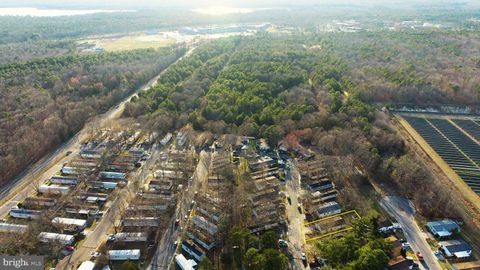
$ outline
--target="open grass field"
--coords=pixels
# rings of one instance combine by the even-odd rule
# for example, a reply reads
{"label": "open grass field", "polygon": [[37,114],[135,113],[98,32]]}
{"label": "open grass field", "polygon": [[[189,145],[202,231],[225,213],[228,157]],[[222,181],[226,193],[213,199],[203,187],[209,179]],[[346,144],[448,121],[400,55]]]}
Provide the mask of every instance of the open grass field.
{"label": "open grass field", "polygon": [[102,48],[106,51],[117,51],[138,49],[149,48],[157,48],[171,45],[179,41],[177,39],[169,35],[163,34],[155,34],[151,35],[143,34],[137,34],[135,35],[130,35],[118,37],[102,37],[90,39],[82,40],[78,42],[79,44],[84,43],[95,44],[95,48]]}

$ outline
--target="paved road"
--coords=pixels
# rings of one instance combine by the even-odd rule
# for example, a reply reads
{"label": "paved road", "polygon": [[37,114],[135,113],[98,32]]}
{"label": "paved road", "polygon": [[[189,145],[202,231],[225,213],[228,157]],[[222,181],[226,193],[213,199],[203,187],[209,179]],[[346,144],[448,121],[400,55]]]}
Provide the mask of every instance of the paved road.
{"label": "paved road", "polygon": [[396,196],[384,196],[380,203],[382,207],[390,213],[397,221],[402,226],[406,239],[410,244],[414,252],[420,251],[424,258],[424,262],[420,265],[424,269],[441,270],[441,268],[429,245],[426,240],[426,234],[419,228],[414,219],[415,210],[411,202],[402,197]]}
{"label": "paved road", "polygon": [[[173,261],[176,249],[175,244],[174,246],[175,241],[180,242],[182,232],[186,230],[188,223],[183,217],[189,214],[191,209],[190,208],[191,203],[194,198],[195,192],[201,187],[201,183],[205,180],[208,175],[208,168],[205,167],[206,164],[210,164],[211,158],[209,153],[202,151],[200,154],[198,163],[192,179],[188,184],[188,189],[185,189],[180,196],[175,213],[170,222],[170,224],[160,240],[156,251],[152,259],[147,268],[147,270],[167,269]],[[176,228],[174,223],[177,218],[181,219],[178,227]]]}
{"label": "paved road", "polygon": [[305,268],[301,259],[301,255],[304,249],[304,245],[302,231],[302,224],[304,221],[304,214],[301,214],[298,210],[298,203],[300,203],[297,196],[301,195],[301,183],[300,185],[301,178],[296,167],[293,163],[289,161],[288,163],[291,170],[287,170],[286,179],[286,187],[285,191],[286,195],[290,197],[291,201],[291,205],[287,203],[286,211],[289,222],[288,227],[288,235],[289,249],[293,256],[293,260],[291,262],[293,269],[297,270]]}
{"label": "paved road", "polygon": [[[2,205],[0,208],[0,217],[5,216],[13,206],[35,192],[35,186],[56,174],[60,169],[60,165],[71,160],[78,152],[80,146],[80,142],[88,138],[92,125],[99,126],[103,126],[111,121],[120,117],[124,109],[125,105],[132,97],[137,95],[138,92],[146,90],[157,84],[159,77],[169,68],[167,68],[144,85],[131,95],[124,99],[121,103],[102,114],[93,118],[92,120],[85,124],[85,127],[69,140],[60,146],[55,150],[33,165],[20,175],[11,181],[0,189],[0,201]],[[193,47],[183,56],[178,59],[175,63],[179,61],[186,56],[191,54],[195,47]],[[73,152],[69,156],[65,156],[68,151]]]}

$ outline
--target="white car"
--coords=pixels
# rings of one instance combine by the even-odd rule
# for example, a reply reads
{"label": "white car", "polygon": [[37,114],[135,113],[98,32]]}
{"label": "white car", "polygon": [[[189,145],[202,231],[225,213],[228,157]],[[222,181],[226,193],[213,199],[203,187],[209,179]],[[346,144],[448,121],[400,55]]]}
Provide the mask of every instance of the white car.
{"label": "white car", "polygon": [[102,255],[100,252],[94,251],[90,254],[92,260],[96,259],[97,258]]}
{"label": "white car", "polygon": [[405,249],[410,249],[411,247],[410,243],[406,242],[404,243],[402,243],[402,248]]}

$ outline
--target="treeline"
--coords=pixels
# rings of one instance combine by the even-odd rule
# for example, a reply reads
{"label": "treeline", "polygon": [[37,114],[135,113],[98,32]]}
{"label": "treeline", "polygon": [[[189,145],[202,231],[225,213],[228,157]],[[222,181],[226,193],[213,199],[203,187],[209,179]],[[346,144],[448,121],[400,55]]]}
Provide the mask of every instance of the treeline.
{"label": "treeline", "polygon": [[[384,29],[393,23],[399,23],[405,20],[416,20],[437,23],[456,29],[475,31],[480,30],[480,24],[473,20],[469,20],[465,18],[477,18],[480,10],[473,8],[460,8],[454,5],[447,5],[437,6],[433,9],[428,6],[402,9],[379,8],[363,7],[358,6],[353,9],[348,7],[332,5],[317,5],[306,8],[300,5],[296,8],[257,10],[256,12],[240,14],[229,14],[225,16],[210,16],[197,13],[187,9],[150,9],[133,12],[104,13],[76,16],[46,17],[14,16],[0,16],[0,44],[42,40],[52,40],[104,34],[114,34],[153,29],[176,29],[187,26],[222,24],[251,23],[257,23],[268,22],[297,29],[302,33],[306,31],[313,33],[317,31],[319,26],[329,24],[348,13],[349,19],[353,19],[361,23],[362,27],[374,31]],[[371,20],[373,16],[377,20]]]}
{"label": "treeline", "polygon": [[0,45],[0,62],[3,65],[16,62],[25,62],[37,59],[48,57],[52,57],[57,56],[64,55],[76,52],[76,45],[73,41],[65,40],[60,41],[34,41],[30,42],[16,43],[4,44]]}
{"label": "treeline", "polygon": [[0,66],[0,184],[4,183],[22,171],[28,165],[37,160],[81,129],[88,118],[106,111],[112,106],[167,67],[185,52],[185,48],[176,48],[172,47],[157,50],[149,49],[115,53],[106,53],[87,55],[71,55],[45,58],[28,62],[19,62]]}
{"label": "treeline", "polygon": [[370,102],[376,102],[386,104],[405,103],[414,105],[429,104],[449,104],[474,105],[480,103],[480,78],[478,74],[480,67],[480,35],[479,31],[463,32],[457,32],[445,30],[433,31],[383,31],[364,33],[336,33],[320,35],[305,42],[310,45],[321,45],[323,50],[328,50],[332,56],[345,60],[349,67],[348,74],[357,85],[363,85],[362,94],[364,98]]}

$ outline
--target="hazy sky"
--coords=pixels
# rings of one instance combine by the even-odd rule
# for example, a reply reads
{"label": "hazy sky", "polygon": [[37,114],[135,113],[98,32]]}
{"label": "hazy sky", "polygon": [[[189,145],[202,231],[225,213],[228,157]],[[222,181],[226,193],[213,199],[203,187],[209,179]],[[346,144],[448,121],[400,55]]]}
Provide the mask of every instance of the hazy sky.
{"label": "hazy sky", "polygon": [[63,7],[67,8],[76,7],[106,7],[113,8],[117,7],[142,9],[140,8],[163,7],[196,7],[221,6],[248,7],[279,7],[294,6],[317,5],[328,4],[353,5],[379,5],[386,6],[407,5],[411,6],[416,4],[420,5],[433,4],[437,6],[444,4],[463,3],[474,4],[478,4],[480,0],[292,0],[202,0],[0,0],[0,7],[4,6],[17,7],[51,7],[59,8]]}

